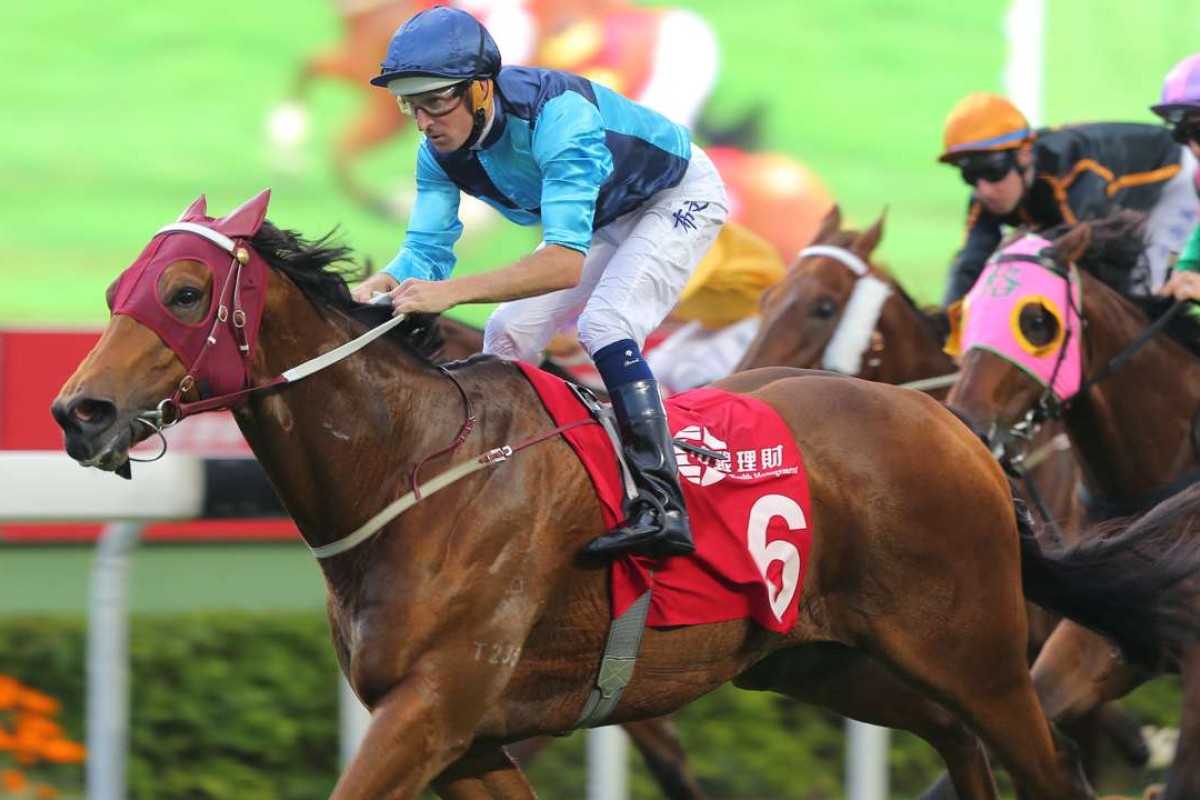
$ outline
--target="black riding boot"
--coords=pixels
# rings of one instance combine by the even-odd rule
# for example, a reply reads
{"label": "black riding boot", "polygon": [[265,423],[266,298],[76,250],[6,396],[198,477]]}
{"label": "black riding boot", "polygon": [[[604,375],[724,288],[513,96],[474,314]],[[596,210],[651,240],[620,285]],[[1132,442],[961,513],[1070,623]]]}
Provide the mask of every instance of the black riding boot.
{"label": "black riding boot", "polygon": [[638,490],[638,496],[625,504],[626,520],[611,532],[592,541],[583,551],[588,554],[605,555],[632,549],[649,555],[662,556],[692,553],[694,547],[680,487],[675,452],[656,380],[641,380],[617,388],[609,394],[618,423],[624,451]]}

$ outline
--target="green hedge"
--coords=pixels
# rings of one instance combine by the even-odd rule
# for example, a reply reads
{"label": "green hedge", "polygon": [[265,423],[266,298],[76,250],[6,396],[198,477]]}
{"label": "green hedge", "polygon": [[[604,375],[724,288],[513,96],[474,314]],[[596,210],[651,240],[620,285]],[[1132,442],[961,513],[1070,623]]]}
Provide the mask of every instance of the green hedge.
{"label": "green hedge", "polygon": [[[129,772],[130,797],[136,800],[303,800],[327,797],[336,779],[338,751],[336,670],[324,617],[314,614],[221,613],[136,616],[132,624],[132,739]],[[697,701],[674,717],[696,772],[710,797],[818,800],[842,797],[843,749],[840,718],[772,694],[743,692],[727,687]],[[72,738],[83,741],[85,621],[76,618],[27,617],[0,621],[0,671],[62,700],[61,720]],[[543,800],[565,800],[584,796],[584,736],[578,733],[544,750],[530,768],[530,776]],[[941,769],[934,752],[914,737],[901,734],[893,738],[891,783],[894,797],[914,797]],[[1178,683],[1167,679],[1137,693],[1127,704],[1146,720],[1162,724],[1178,720]],[[633,796],[639,800],[661,797],[637,757],[632,760]],[[1109,788],[1132,790],[1154,776],[1116,773]]]}

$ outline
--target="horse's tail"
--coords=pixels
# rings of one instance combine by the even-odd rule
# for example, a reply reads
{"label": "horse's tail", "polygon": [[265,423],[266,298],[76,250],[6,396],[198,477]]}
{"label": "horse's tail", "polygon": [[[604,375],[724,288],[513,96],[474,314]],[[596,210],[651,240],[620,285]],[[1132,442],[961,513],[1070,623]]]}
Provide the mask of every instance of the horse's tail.
{"label": "horse's tail", "polygon": [[1096,631],[1118,644],[1129,662],[1157,669],[1179,657],[1179,647],[1195,630],[1196,618],[1193,606],[1200,584],[1200,565],[1200,484],[1155,507],[1141,518],[1116,521],[1089,529],[1075,545],[1045,551],[1034,534],[1034,522],[1014,488],[1021,548],[1024,591],[1030,600]]}

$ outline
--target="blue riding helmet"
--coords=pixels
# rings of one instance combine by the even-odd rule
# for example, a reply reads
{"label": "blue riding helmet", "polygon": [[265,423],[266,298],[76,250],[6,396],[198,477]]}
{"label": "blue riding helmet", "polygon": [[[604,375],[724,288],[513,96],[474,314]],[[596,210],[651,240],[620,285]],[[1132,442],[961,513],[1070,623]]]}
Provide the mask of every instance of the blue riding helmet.
{"label": "blue riding helmet", "polygon": [[463,10],[438,6],[417,14],[405,22],[392,37],[379,75],[369,81],[375,86],[385,86],[399,79],[407,79],[401,85],[388,87],[397,95],[417,94],[468,80],[496,77],[500,69],[501,59],[498,47],[487,29],[472,16]]}

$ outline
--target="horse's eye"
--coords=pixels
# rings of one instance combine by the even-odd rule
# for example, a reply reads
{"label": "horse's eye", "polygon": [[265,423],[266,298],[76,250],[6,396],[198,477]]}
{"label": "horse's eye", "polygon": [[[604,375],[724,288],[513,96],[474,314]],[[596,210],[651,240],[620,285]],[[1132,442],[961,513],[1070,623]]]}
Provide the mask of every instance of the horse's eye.
{"label": "horse's eye", "polygon": [[811,310],[810,315],[815,318],[823,320],[827,320],[833,318],[836,314],[838,309],[836,304],[832,297],[825,296],[818,299]]}
{"label": "horse's eye", "polygon": [[1053,344],[1059,334],[1059,324],[1057,318],[1046,308],[1040,304],[1034,303],[1022,308],[1019,317],[1019,325],[1021,332],[1030,343],[1038,348],[1047,347]]}
{"label": "horse's eye", "polygon": [[170,299],[170,306],[181,309],[189,309],[194,307],[199,303],[203,296],[202,292],[196,288],[188,287],[184,287],[175,292]]}

